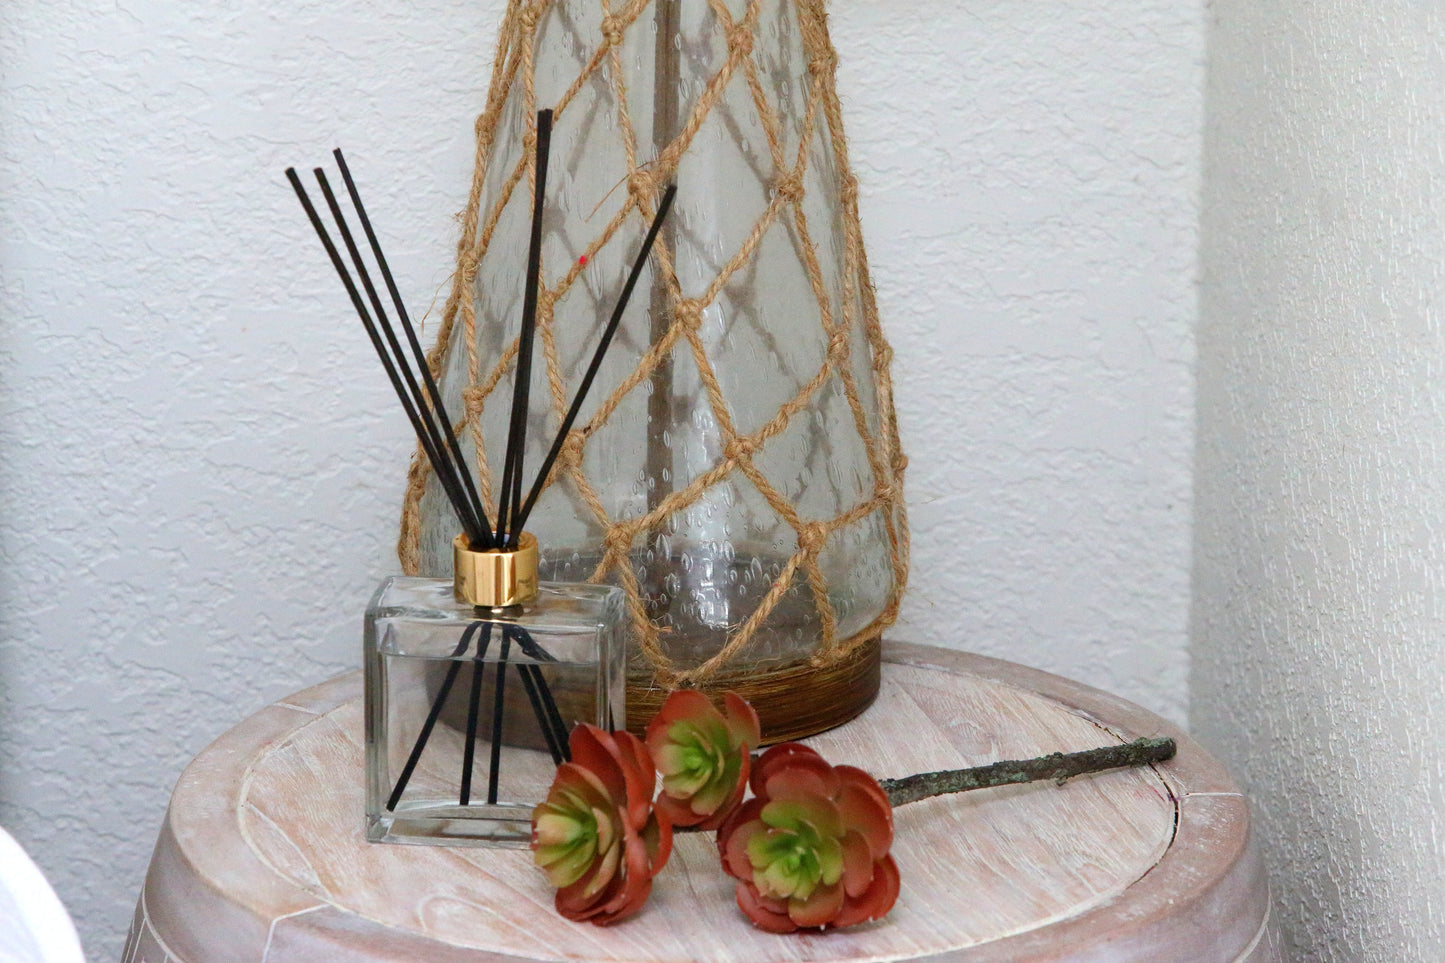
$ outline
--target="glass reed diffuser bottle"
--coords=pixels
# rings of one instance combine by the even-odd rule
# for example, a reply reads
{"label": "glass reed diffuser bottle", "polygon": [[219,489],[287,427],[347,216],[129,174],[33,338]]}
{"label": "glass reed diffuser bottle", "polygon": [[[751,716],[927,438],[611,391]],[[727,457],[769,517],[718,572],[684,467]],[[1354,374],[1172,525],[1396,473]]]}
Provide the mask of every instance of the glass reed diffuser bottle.
{"label": "glass reed diffuser bottle", "polygon": [[585,584],[537,583],[537,540],[523,532],[515,546],[475,551],[464,533],[454,543],[455,579],[387,578],[374,597],[365,620],[366,779],[367,837],[374,841],[433,842],[522,845],[529,839],[532,808],[544,799],[558,764],[567,758],[568,733],[581,722],[613,730],[625,716],[625,652],[623,594],[619,589]]}
{"label": "glass reed diffuser bottle", "polygon": [[537,322],[542,220],[553,112],[538,112],[532,223],[508,436],[493,526],[434,378],[342,154],[335,151],[336,162],[411,351],[403,347],[325,173],[315,168],[316,179],[362,288],[356,282],[294,169],[286,173],[388,375],[462,531],[453,541],[453,578],[389,578],[380,587],[366,613],[364,643],[366,722],[366,836],[373,841],[519,846],[529,842],[531,810],[545,799],[557,766],[569,758],[569,734],[580,723],[618,729],[626,718],[624,592],[607,586],[538,582],[538,542],[524,527],[601,365],[676,194],[667,190],[575,395],[529,489],[523,485],[533,351]]}

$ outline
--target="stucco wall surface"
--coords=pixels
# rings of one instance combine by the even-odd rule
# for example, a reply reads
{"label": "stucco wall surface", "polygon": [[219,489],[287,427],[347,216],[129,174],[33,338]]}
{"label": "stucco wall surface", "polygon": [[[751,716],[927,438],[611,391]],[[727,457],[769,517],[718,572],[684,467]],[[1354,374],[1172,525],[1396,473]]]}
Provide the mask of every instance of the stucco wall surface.
{"label": "stucco wall surface", "polygon": [[1191,703],[1194,728],[1244,780],[1260,819],[1294,959],[1325,961],[1424,961],[1445,959],[1445,700],[1445,540],[1445,297],[1445,13],[1435,4],[1224,0],[1213,4],[1205,154]]}
{"label": "stucco wall surface", "polygon": [[971,3],[890,1],[834,4],[831,15],[869,253],[885,326],[895,350],[894,384],[905,448],[913,566],[898,635],[1012,659],[1108,688],[1177,719],[1185,710],[1192,451],[1198,164],[1202,123],[1203,5],[1190,2]]}
{"label": "stucco wall surface", "polygon": [[[390,572],[408,429],[281,174],[287,164],[315,164],[345,146],[414,314],[446,282],[500,3],[136,0],[100,5],[61,0],[11,0],[0,5],[0,651],[0,821],[29,848],[73,911],[93,959],[115,959],[169,791],[191,755],[264,702],[358,664],[360,614],[375,581]],[[1065,5],[870,0],[832,10],[843,96],[884,320],[893,342],[914,529],[914,579],[899,635],[1014,658],[1108,687],[1179,719],[1185,712],[1196,193],[1203,11],[1198,4],[1085,0]]]}

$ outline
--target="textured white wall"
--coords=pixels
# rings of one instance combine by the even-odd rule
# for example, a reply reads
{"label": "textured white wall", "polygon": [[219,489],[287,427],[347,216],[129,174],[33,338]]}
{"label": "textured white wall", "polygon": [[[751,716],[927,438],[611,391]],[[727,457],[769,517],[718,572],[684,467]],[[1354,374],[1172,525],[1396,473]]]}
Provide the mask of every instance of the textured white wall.
{"label": "textured white wall", "polygon": [[1192,451],[1197,185],[1202,118],[1203,4],[1170,0],[988,3],[895,1],[836,4],[832,17],[867,239],[885,327],[896,350],[895,385],[905,448],[911,458],[907,489],[914,552],[911,582],[897,634],[1020,661],[1110,689],[1179,720],[1185,713]]}
{"label": "textured white wall", "polygon": [[1216,0],[1210,37],[1199,347],[1199,417],[1191,703],[1194,727],[1244,780],[1261,819],[1285,923],[1298,960],[1391,962],[1445,960],[1445,647],[1445,306],[1445,14],[1438,4],[1344,0]]}
{"label": "textured white wall", "polygon": [[[75,914],[94,959],[115,959],[171,785],[193,752],[266,701],[357,664],[359,615],[374,581],[393,569],[392,541],[408,444],[404,422],[280,173],[286,164],[320,162],[336,143],[347,148],[412,306],[424,306],[445,279],[500,2],[288,2],[11,0],[0,5],[0,647],[0,820],[31,849]],[[870,0],[833,10],[843,92],[884,318],[895,345],[915,537],[914,581],[902,631],[915,639],[986,651],[1080,677],[1183,717],[1189,537],[1195,193],[1200,121],[1202,6],[1191,2],[1088,0],[1067,4]]]}

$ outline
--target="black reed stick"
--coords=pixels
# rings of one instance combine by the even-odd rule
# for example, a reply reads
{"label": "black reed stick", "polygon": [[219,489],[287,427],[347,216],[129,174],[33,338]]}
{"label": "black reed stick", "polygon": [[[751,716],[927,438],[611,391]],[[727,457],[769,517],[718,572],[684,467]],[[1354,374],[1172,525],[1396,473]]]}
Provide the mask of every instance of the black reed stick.
{"label": "black reed stick", "polygon": [[[463,760],[462,780],[459,801],[460,805],[466,806],[470,803],[471,786],[480,696],[484,676],[485,664],[484,659],[491,639],[492,623],[484,623],[482,641],[479,643],[477,653],[473,660],[473,675],[468,708],[468,720]],[[499,664],[493,674],[500,674],[502,668]]]}
{"label": "black reed stick", "polygon": [[635,286],[649,258],[657,236],[676,197],[676,185],[671,185],[666,190],[614,310],[570,407],[561,424],[559,430],[517,518],[514,528],[518,533],[522,530],[544,486],[551,470],[577,417],[611,343]]}
{"label": "black reed stick", "polygon": [[[453,661],[445,677],[401,774],[387,803],[387,811],[394,811],[419,761],[461,667],[461,662]],[[473,621],[464,631],[458,645],[452,653],[453,660],[461,656],[466,650],[479,627],[486,623]]]}
{"label": "black reed stick", "polygon": [[[554,756],[558,757],[557,762],[570,761],[570,749],[567,729],[540,667],[536,665],[522,667],[526,676],[528,670],[537,687],[542,706],[538,711],[539,720],[545,731],[550,731],[549,746],[554,746]],[[511,626],[513,637],[528,657],[538,661],[557,662],[555,658],[538,645],[528,632],[519,626]]]}
{"label": "black reed stick", "polygon": [[539,668],[533,665],[519,665],[519,674],[528,698],[537,719],[550,754],[555,764],[560,765],[565,759],[558,743],[557,734],[541,700],[539,686],[546,686],[545,679],[541,676]]}
{"label": "black reed stick", "polygon": [[501,747],[503,742],[502,731],[504,719],[506,670],[510,646],[510,634],[504,629],[499,657],[494,676],[494,697],[488,791],[488,804],[496,805],[498,798]]}
{"label": "black reed stick", "polygon": [[342,258],[309,198],[294,168],[288,168],[286,174],[300,202],[347,292],[355,310],[363,325],[427,457],[442,484],[464,528],[470,537],[483,537],[465,502],[456,497],[461,493],[453,488],[455,480],[451,478],[445,458],[431,443],[430,434],[423,422],[420,414],[412,404],[402,380]]}
{"label": "black reed stick", "polygon": [[[545,109],[537,117],[535,186],[519,346],[495,531],[490,525],[430,367],[340,149],[333,152],[427,390],[422,392],[323,169],[314,173],[377,318],[374,323],[344,262],[292,167],[285,172],[347,291],[433,469],[474,548],[515,550],[525,525],[596,376],[677,191],[669,186],[583,379],[524,504],[521,499],[531,379],[540,286],[542,229],[553,114]],[[485,654],[490,645],[492,621],[479,620],[466,627],[445,677],[388,802],[387,810],[395,810],[413,774],[463,664],[458,661],[481,626],[486,630],[473,662],[460,802],[469,806]],[[500,655],[496,664],[487,803],[497,803],[507,666],[513,639],[530,659],[556,662],[521,626],[503,625]],[[539,665],[517,665],[520,678],[553,760],[559,764],[570,757],[565,724]]]}
{"label": "black reed stick", "polygon": [[511,550],[516,548],[521,529],[510,522],[519,507],[529,403],[532,360],[540,282],[540,266],[545,193],[554,112],[549,109],[538,112],[535,151],[535,184],[518,357],[512,396],[510,422],[498,515],[498,540]]}
{"label": "black reed stick", "polygon": [[459,804],[466,807],[470,802],[473,761],[477,732],[477,721],[481,691],[485,672],[485,663],[478,660],[473,662],[473,674],[468,705],[468,719],[464,749]]}
{"label": "black reed stick", "polygon": [[[293,167],[285,173],[346,290],[427,457],[473,546],[496,549],[507,531],[500,523],[495,534],[486,522],[486,516],[438,388],[341,150],[334,154],[426,386],[424,395],[323,169],[313,171],[376,317],[374,322],[345,264]],[[511,437],[506,461],[512,480],[503,486],[503,499],[515,516],[520,489],[540,267],[540,225],[551,130],[551,111],[539,115],[538,183],[523,321],[524,339],[519,365],[520,394],[514,386]],[[386,805],[394,812],[411,779],[460,672],[462,655],[480,627],[485,631],[474,660],[459,804],[469,806],[481,690],[493,623],[481,619],[466,627],[432,706]],[[553,761],[559,764],[567,757],[565,728],[549,688],[537,666],[517,666]],[[496,803],[505,701],[505,674],[512,633],[504,626],[501,656],[496,668],[488,799]],[[531,657],[549,657],[525,631],[518,628],[519,642]],[[517,527],[510,541],[514,549],[521,529]]]}
{"label": "black reed stick", "polygon": [[[408,389],[410,398],[426,431],[432,448],[447,465],[448,481],[455,495],[462,496],[464,492],[457,476],[457,469],[447,456],[441,434],[434,421],[432,412],[429,408],[376,289],[342,211],[323,169],[315,168],[314,173],[375,313],[378,327],[385,337],[392,358]],[[471,513],[471,504],[462,498],[458,506],[459,514],[463,511],[469,513],[467,528],[481,529],[481,520]]]}
{"label": "black reed stick", "polygon": [[[416,365],[423,377],[432,406],[445,431],[447,441],[474,514],[485,534],[490,536],[492,531],[486,513],[447,412],[439,389],[384,254],[356,187],[341,149],[337,147],[333,154],[386,285],[414,356]],[[487,543],[478,547],[493,548],[489,537]]]}

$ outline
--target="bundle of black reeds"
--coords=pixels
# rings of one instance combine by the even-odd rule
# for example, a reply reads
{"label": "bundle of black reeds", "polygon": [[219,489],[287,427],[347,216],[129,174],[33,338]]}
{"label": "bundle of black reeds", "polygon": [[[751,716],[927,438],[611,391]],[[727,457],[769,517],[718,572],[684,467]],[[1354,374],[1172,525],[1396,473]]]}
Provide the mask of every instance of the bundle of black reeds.
{"label": "bundle of black reeds", "polygon": [[[667,189],[580,385],[524,501],[522,495],[531,372],[539,290],[543,216],[553,112],[544,109],[537,116],[536,173],[521,330],[495,528],[489,520],[424,353],[341,151],[333,153],[412,353],[404,351],[323,169],[313,171],[371,306],[375,320],[293,167],[286,169],[287,176],[343,284],[473,550],[515,550],[528,519],[592,385],[676,194],[675,186]],[[516,667],[553,761],[559,764],[568,757],[566,728],[538,663],[555,661],[519,624],[479,618],[464,630],[447,673],[388,801],[387,810],[395,809],[417,765],[459,673],[466,652],[478,635],[468,712],[459,804],[469,805],[484,665],[494,625],[502,630],[495,673],[488,802],[497,803],[505,677],[513,641],[531,662]],[[419,383],[411,358],[422,376]]]}

